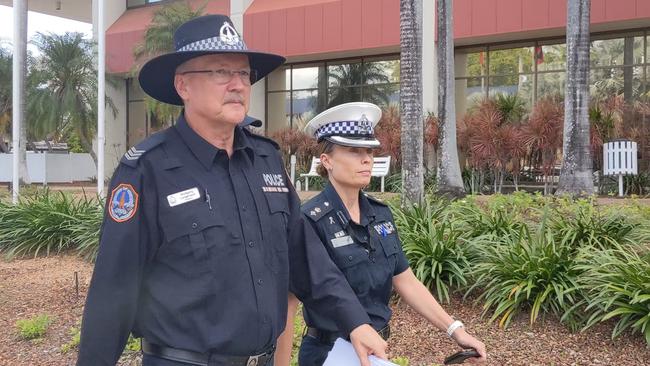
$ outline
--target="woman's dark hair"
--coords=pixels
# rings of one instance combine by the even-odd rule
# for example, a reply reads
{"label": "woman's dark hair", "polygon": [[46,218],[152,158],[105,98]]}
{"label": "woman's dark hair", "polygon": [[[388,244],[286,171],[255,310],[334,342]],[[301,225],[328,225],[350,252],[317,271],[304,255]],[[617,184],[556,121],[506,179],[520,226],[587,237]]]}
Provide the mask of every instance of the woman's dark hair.
{"label": "woman's dark hair", "polygon": [[[322,152],[318,155],[320,156],[320,154],[330,154],[334,149],[335,144],[327,140],[323,140],[323,141],[319,143],[320,151]],[[324,167],[322,163],[317,167],[317,172],[320,176],[324,178],[328,178],[328,172],[326,168]]]}

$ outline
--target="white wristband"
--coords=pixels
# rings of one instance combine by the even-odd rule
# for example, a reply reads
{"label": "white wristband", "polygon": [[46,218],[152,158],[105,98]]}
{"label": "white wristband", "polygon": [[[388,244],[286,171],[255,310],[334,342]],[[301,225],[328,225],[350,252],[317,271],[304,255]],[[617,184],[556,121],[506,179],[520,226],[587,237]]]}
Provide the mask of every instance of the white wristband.
{"label": "white wristband", "polygon": [[464,327],[464,325],[461,321],[457,320],[456,320],[450,324],[446,331],[449,337],[452,337],[453,333],[459,328]]}

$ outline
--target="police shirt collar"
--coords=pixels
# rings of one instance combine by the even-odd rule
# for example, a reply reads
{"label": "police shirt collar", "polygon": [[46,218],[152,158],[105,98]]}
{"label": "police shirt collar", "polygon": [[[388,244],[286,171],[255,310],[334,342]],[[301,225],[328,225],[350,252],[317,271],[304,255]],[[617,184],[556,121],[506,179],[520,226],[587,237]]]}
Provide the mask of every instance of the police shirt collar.
{"label": "police shirt collar", "polygon": [[[177,120],[175,127],[188,147],[205,168],[209,170],[211,167],[218,152],[222,150],[214,146],[200,136],[190,127],[185,118],[183,111]],[[254,151],[248,137],[242,132],[242,127],[238,126],[234,129],[233,152],[244,149],[252,161],[254,157]]]}
{"label": "police shirt collar", "polygon": [[[341,224],[347,226],[351,220],[349,213],[332,184],[328,183],[323,191],[326,198],[333,205],[332,209],[337,212],[342,212],[346,222]],[[366,226],[374,220],[375,214],[374,209],[368,200],[364,192],[360,191],[359,193],[360,215],[360,225]]]}

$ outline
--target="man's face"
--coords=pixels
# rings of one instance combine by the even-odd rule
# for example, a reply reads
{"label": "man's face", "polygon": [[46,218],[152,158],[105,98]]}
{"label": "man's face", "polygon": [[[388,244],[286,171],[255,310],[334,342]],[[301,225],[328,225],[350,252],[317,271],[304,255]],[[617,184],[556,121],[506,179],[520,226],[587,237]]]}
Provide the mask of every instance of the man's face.
{"label": "man's face", "polygon": [[[185,108],[189,112],[197,114],[215,123],[227,123],[235,125],[243,120],[249,108],[251,83],[243,78],[238,74],[230,72],[250,71],[248,56],[240,54],[218,54],[202,56],[189,60],[178,67],[176,71],[175,84],[178,93],[184,101]],[[201,71],[213,71],[211,72],[199,72]]]}

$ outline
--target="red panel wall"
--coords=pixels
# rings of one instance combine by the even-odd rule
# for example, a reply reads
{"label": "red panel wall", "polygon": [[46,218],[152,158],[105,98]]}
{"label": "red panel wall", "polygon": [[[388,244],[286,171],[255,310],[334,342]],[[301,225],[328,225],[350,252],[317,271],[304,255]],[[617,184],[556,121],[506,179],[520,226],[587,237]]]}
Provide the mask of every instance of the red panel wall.
{"label": "red panel wall", "polygon": [[[154,5],[127,10],[117,21],[110,26],[106,33],[106,65],[108,73],[125,73],[130,72],[134,64],[133,50],[143,39],[145,30],[153,17],[154,12],[159,9],[160,5]],[[205,12],[209,14],[213,14],[217,13],[226,14],[230,13],[230,0],[212,0],[206,5]],[[190,0],[189,2],[194,9],[204,4],[204,0]]]}

